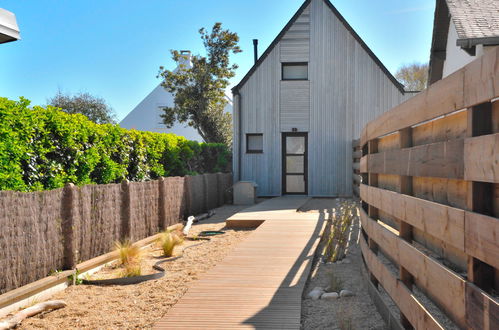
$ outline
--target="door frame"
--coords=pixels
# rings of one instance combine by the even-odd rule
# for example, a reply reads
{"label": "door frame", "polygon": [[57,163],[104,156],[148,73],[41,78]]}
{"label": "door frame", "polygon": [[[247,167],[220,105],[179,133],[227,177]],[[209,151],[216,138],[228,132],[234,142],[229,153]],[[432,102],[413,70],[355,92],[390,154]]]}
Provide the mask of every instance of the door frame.
{"label": "door frame", "polygon": [[[282,163],[281,170],[282,184],[281,195],[308,195],[308,132],[282,132],[281,152],[282,156]],[[289,156],[286,152],[286,136],[303,136],[305,139],[305,151],[303,155],[304,157],[304,173],[286,173],[286,156]],[[304,176],[305,186],[304,192],[286,192],[286,174],[295,174]],[[297,154],[288,154],[291,156]]]}

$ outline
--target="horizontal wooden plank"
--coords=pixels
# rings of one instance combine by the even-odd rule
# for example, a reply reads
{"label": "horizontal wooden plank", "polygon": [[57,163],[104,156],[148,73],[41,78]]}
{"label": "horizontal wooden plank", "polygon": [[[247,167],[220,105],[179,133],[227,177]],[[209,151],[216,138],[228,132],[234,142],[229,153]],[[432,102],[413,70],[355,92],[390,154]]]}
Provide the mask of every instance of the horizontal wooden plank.
{"label": "horizontal wooden plank", "polygon": [[367,156],[363,156],[360,160],[360,167],[359,169],[360,173],[366,173],[368,170],[367,160],[369,155],[365,155]]}
{"label": "horizontal wooden plank", "polygon": [[393,150],[367,155],[367,168],[366,172],[373,173],[392,174],[408,176],[431,177],[463,179],[464,173],[464,164],[463,160],[464,140],[460,139],[456,140],[435,143],[408,148]]}
{"label": "horizontal wooden plank", "polygon": [[491,100],[499,96],[499,47],[494,47],[493,49],[486,51],[484,55],[478,58],[479,60],[471,62],[463,68],[464,72],[464,88],[463,92],[464,96],[464,103],[466,108]]}
{"label": "horizontal wooden plank", "polygon": [[438,305],[460,326],[464,328],[466,326],[465,305],[464,297],[465,295],[465,280],[442,265],[415,248],[409,243],[401,239],[396,235],[369,217],[363,209],[361,209],[361,220],[362,226],[368,234],[388,256],[398,264],[402,266],[415,278],[417,283],[423,288],[434,302]]}
{"label": "horizontal wooden plank", "polygon": [[416,298],[408,288],[389,271],[369,248],[363,236],[361,234],[360,241],[361,249],[368,268],[376,278],[397,305],[402,313],[406,316],[410,323],[417,329],[444,329],[437,321]]}
{"label": "horizontal wooden plank", "polygon": [[477,258],[499,269],[499,219],[494,217],[487,216],[480,214],[466,211],[465,214],[465,251],[467,254]]}
{"label": "horizontal wooden plank", "polygon": [[67,282],[70,275],[74,274],[74,270],[66,270],[68,271],[63,271],[28,284],[5,293],[0,296],[0,309],[32,296],[43,291],[53,287],[59,284]]}
{"label": "horizontal wooden plank", "polygon": [[357,150],[352,153],[352,157],[355,159],[360,159],[362,156],[362,152],[361,150]]}
{"label": "horizontal wooden plank", "polygon": [[499,183],[499,133],[495,134],[485,135],[466,139],[464,145],[464,179],[471,181],[478,181],[495,183]]}
{"label": "horizontal wooden plank", "polygon": [[499,96],[499,47],[495,47],[463,68],[443,79],[435,83],[425,90],[370,122],[362,129],[360,145],[364,145],[367,141],[399,130],[414,125],[481,103],[487,102]]}
{"label": "horizontal wooden plank", "polygon": [[463,252],[465,251],[464,235],[465,225],[465,215],[463,210],[430,201],[367,185],[361,183],[360,188],[360,196],[363,201],[421,230],[425,231],[434,237],[441,240]]}

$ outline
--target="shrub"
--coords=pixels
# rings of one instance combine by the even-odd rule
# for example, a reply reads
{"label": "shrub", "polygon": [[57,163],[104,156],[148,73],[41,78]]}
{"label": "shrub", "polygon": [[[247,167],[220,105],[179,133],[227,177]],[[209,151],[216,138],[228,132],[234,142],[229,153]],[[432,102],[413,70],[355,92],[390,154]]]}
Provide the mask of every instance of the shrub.
{"label": "shrub", "polygon": [[160,234],[158,241],[163,251],[164,256],[169,257],[171,257],[173,254],[174,247],[183,243],[183,239],[181,235],[175,231],[167,230]]}
{"label": "shrub", "polygon": [[142,256],[142,251],[137,245],[133,245],[130,240],[126,240],[120,241],[115,242],[115,249],[118,253],[118,258],[119,262],[123,265],[127,265],[135,263],[141,260]]}
{"label": "shrub", "polygon": [[200,143],[172,134],[157,133],[123,129],[119,125],[107,124],[95,124],[82,114],[68,114],[49,105],[45,108],[38,106],[30,107],[30,102],[22,97],[18,102],[0,97],[0,190],[30,191],[59,188],[70,182],[78,185],[116,183],[124,179],[132,181],[143,181],[156,179],[163,176],[183,176],[189,174],[216,172],[229,172],[231,159],[230,150],[224,144]]}
{"label": "shrub", "polygon": [[122,242],[115,242],[115,249],[119,255],[119,263],[123,266],[123,270],[120,273],[120,277],[130,277],[137,276],[141,275],[141,266],[143,255],[141,248],[137,246],[132,244],[129,240],[126,240]]}

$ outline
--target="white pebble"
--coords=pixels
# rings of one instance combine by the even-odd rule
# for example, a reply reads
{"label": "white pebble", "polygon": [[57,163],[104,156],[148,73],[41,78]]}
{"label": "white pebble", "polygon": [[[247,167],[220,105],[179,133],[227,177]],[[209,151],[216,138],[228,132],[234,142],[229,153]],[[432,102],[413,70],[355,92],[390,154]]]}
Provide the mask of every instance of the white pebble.
{"label": "white pebble", "polygon": [[348,290],[341,290],[340,295],[340,297],[345,297],[354,296],[354,293]]}
{"label": "white pebble", "polygon": [[[317,300],[321,297],[324,292],[325,291],[320,288],[314,288],[313,290],[309,292],[307,296],[313,300]],[[316,290],[319,289],[321,290]]]}
{"label": "white pebble", "polygon": [[338,299],[339,297],[338,293],[336,292],[332,292],[328,293],[323,293],[321,297],[321,299],[331,300],[334,299]]}

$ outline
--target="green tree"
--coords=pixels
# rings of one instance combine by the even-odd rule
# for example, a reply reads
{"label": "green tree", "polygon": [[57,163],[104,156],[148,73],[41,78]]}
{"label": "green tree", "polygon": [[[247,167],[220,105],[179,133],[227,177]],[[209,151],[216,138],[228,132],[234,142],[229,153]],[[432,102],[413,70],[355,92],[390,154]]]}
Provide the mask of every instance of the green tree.
{"label": "green tree", "polygon": [[48,100],[49,105],[59,108],[65,112],[72,114],[80,113],[84,115],[97,124],[116,123],[116,117],[114,111],[106,102],[103,98],[94,96],[86,92],[84,93],[81,92],[75,95],[64,94],[59,90],[55,96]]}
{"label": "green tree", "polygon": [[164,107],[164,112],[161,116],[165,125],[170,129],[175,122],[186,123],[196,129],[206,143],[223,143],[230,146],[232,141],[232,115],[223,111],[227,103],[225,91],[229,84],[229,79],[233,77],[238,66],[234,64],[230,65],[229,57],[231,53],[235,54],[241,52],[238,43],[239,39],[238,34],[222,29],[222,23],[215,23],[211,32],[206,31],[203,27],[199,30],[206,52],[206,56],[195,55],[191,57],[192,64],[190,68],[183,64],[185,60],[184,55],[175,50],[171,51],[173,60],[179,64],[179,70],[174,71],[166,70],[161,66],[158,76],[163,79],[162,86],[169,92],[175,94],[173,107]]}
{"label": "green tree", "polygon": [[396,73],[395,76],[400,83],[404,85],[405,89],[409,91],[421,91],[427,87],[428,75],[428,63],[411,63],[413,64],[404,65],[399,68]]}

